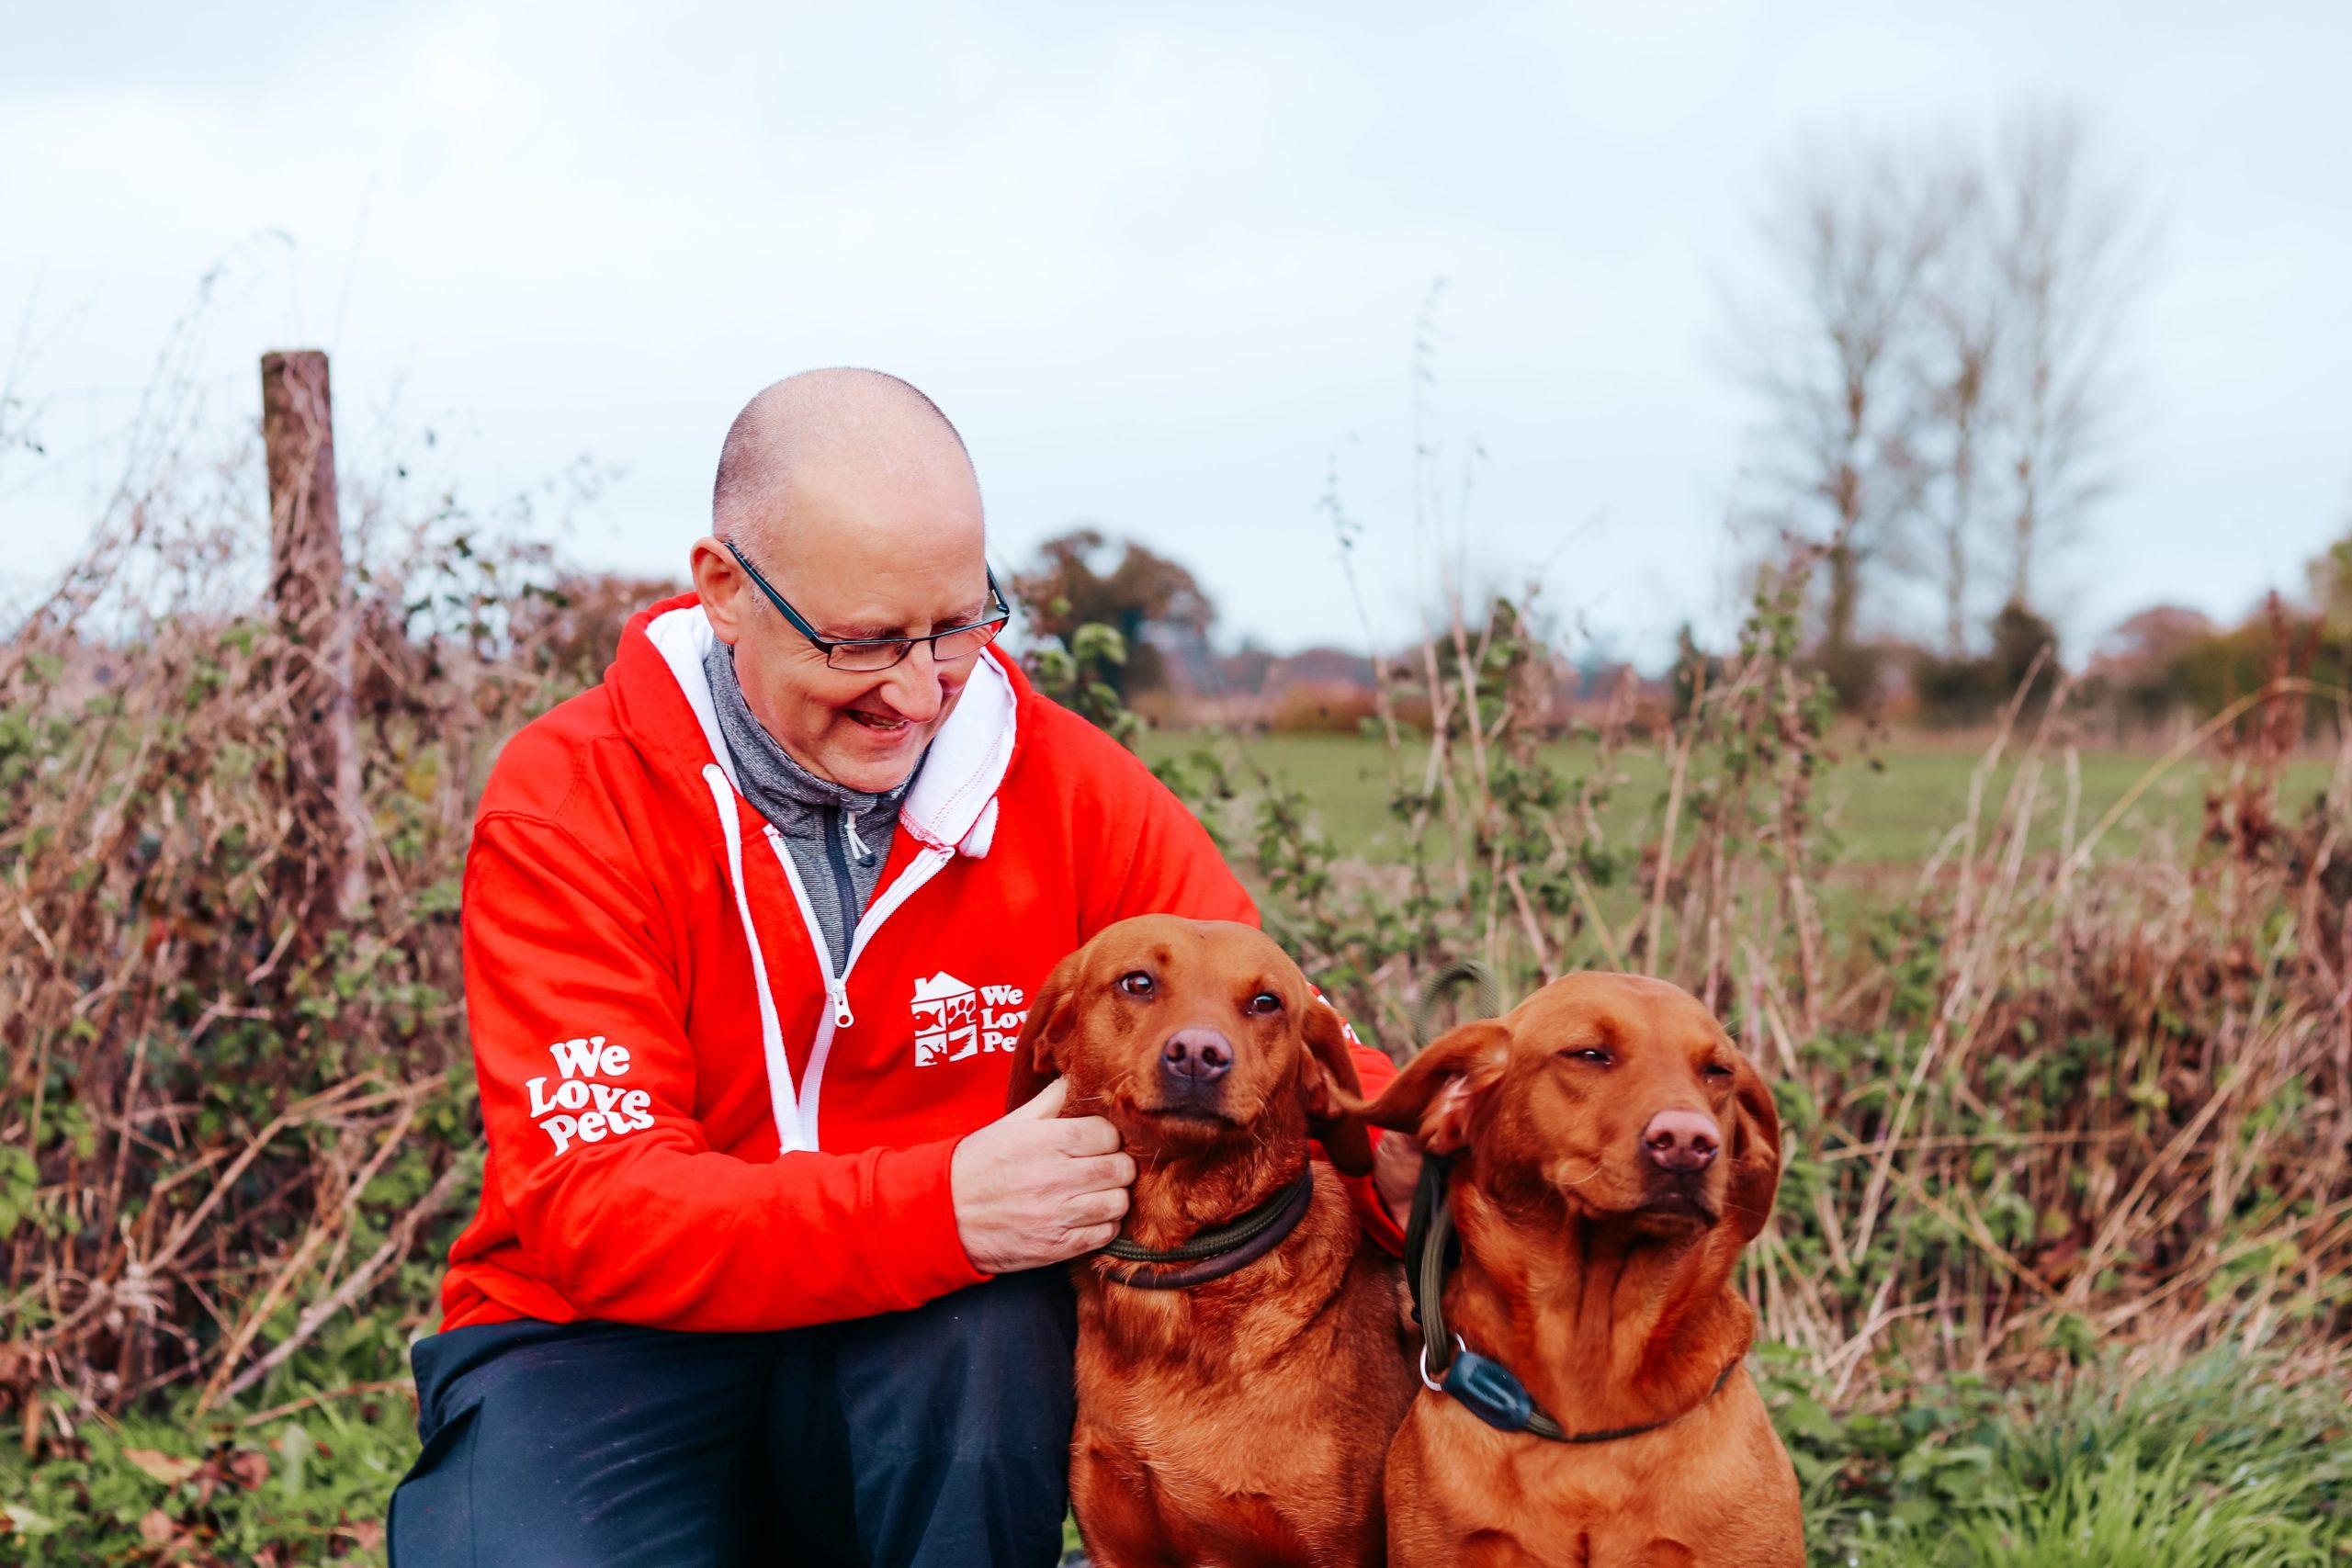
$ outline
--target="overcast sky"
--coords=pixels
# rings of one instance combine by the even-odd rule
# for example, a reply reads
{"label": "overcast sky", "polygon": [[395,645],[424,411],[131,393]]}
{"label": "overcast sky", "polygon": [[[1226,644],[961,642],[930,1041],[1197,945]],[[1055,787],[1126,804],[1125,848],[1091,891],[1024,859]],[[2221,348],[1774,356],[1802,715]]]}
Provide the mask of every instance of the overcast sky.
{"label": "overcast sky", "polygon": [[264,347],[329,347],[347,466],[385,429],[436,430],[435,461],[479,503],[553,476],[582,454],[622,471],[562,542],[586,564],[673,573],[707,515],[709,474],[728,420],[765,380],[813,365],[871,364],[922,385],[962,426],[979,467],[1000,563],[1074,522],[1135,535],[1192,564],[1222,607],[1226,630],[1281,647],[1361,638],[1319,500],[1335,457],[1376,621],[1394,633],[1410,614],[1413,325],[1438,276],[1435,434],[1484,450],[1469,522],[1482,572],[1545,569],[1548,595],[1622,650],[1654,658],[1684,617],[1716,623],[1739,548],[1723,526],[1758,412],[1730,374],[1724,297],[1758,274],[1752,223],[1767,173],[1805,134],[1974,132],[2029,96],[2076,103],[2163,220],[2161,265],[2127,342],[2139,434],[2091,541],[2049,574],[2075,646],[2159,599],[2234,616],[2346,526],[2352,502],[2352,6],[1998,4],[1311,5],[618,5],[213,6],[6,5],[0,50],[0,364],[26,322],[17,391],[40,407],[47,456],[0,454],[0,594],[21,593],[75,548],[160,348],[209,270],[220,265],[199,362],[223,409],[251,417],[254,357]]}

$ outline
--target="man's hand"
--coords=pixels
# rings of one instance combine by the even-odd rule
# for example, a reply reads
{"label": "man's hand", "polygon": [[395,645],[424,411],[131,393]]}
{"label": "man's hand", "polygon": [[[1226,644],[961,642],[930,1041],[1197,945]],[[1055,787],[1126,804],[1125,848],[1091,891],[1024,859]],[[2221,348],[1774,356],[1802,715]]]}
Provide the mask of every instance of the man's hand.
{"label": "man's hand", "polygon": [[1057,1078],[1028,1103],[965,1137],[952,1156],[951,1187],[960,1241],[972,1266],[984,1273],[1002,1274],[1061,1262],[1098,1249],[1114,1238],[1128,1206],[1128,1188],[1136,1176],[1134,1160],[1122,1151],[1116,1129],[1100,1116],[1060,1119],[1068,1086]]}
{"label": "man's hand", "polygon": [[1373,1178],[1374,1188],[1400,1226],[1407,1223],[1423,1164],[1423,1154],[1408,1134],[1391,1130],[1379,1137],[1375,1147]]}

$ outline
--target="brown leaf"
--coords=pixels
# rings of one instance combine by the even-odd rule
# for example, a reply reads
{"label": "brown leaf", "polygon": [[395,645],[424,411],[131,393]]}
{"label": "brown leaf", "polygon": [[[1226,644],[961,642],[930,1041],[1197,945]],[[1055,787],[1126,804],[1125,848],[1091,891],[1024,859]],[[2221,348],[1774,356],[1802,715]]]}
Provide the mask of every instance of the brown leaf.
{"label": "brown leaf", "polygon": [[203,1467],[201,1461],[144,1449],[125,1449],[122,1457],[136,1468],[153,1479],[168,1485],[175,1485],[188,1479]]}
{"label": "brown leaf", "polygon": [[375,1551],[382,1546],[386,1529],[380,1521],[370,1519],[346,1520],[334,1528],[334,1534],[348,1540],[355,1549],[364,1551]]}
{"label": "brown leaf", "polygon": [[152,1546],[160,1546],[168,1543],[175,1533],[175,1524],[172,1517],[161,1508],[151,1510],[140,1519],[139,1531],[141,1540]]}
{"label": "brown leaf", "polygon": [[257,1449],[241,1449],[232,1453],[227,1461],[227,1469],[232,1478],[247,1490],[256,1490],[266,1482],[271,1471],[267,1456]]}

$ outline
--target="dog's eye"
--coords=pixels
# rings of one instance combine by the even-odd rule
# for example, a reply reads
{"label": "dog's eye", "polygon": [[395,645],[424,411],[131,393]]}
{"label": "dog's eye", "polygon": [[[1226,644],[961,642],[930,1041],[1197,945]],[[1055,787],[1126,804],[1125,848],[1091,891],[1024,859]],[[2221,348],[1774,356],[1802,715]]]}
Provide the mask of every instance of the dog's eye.
{"label": "dog's eye", "polygon": [[1129,995],[1147,998],[1155,993],[1155,982],[1149,975],[1141,971],[1135,971],[1123,976],[1115,982],[1117,988]]}
{"label": "dog's eye", "polygon": [[1280,998],[1272,992],[1260,992],[1251,998],[1246,1005],[1245,1011],[1251,1016],[1270,1016],[1280,1012],[1283,1005]]}
{"label": "dog's eye", "polygon": [[1595,1066],[1606,1067],[1611,1065],[1613,1059],[1608,1051],[1599,1048],[1572,1048],[1558,1053],[1561,1058],[1581,1061]]}
{"label": "dog's eye", "polygon": [[1710,1062],[1702,1067],[1702,1076],[1712,1081],[1719,1081],[1729,1080],[1735,1076],[1734,1069],[1728,1066],[1719,1063]]}

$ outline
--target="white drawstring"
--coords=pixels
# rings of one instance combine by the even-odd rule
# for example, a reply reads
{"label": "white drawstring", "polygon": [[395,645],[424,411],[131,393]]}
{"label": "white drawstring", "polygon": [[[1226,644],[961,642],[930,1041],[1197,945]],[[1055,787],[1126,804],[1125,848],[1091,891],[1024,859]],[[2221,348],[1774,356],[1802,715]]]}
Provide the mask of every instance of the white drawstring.
{"label": "white drawstring", "polygon": [[855,814],[844,809],[842,817],[846,842],[861,867],[871,866],[875,853],[857,833]]}
{"label": "white drawstring", "polygon": [[763,1052],[771,1093],[772,1112],[779,1134],[780,1152],[795,1152],[804,1147],[799,1136],[798,1117],[789,1064],[783,1043],[780,1022],[746,891],[735,789],[723,770],[714,761],[702,770],[720,820],[736,907],[749,949],[755,984]]}

